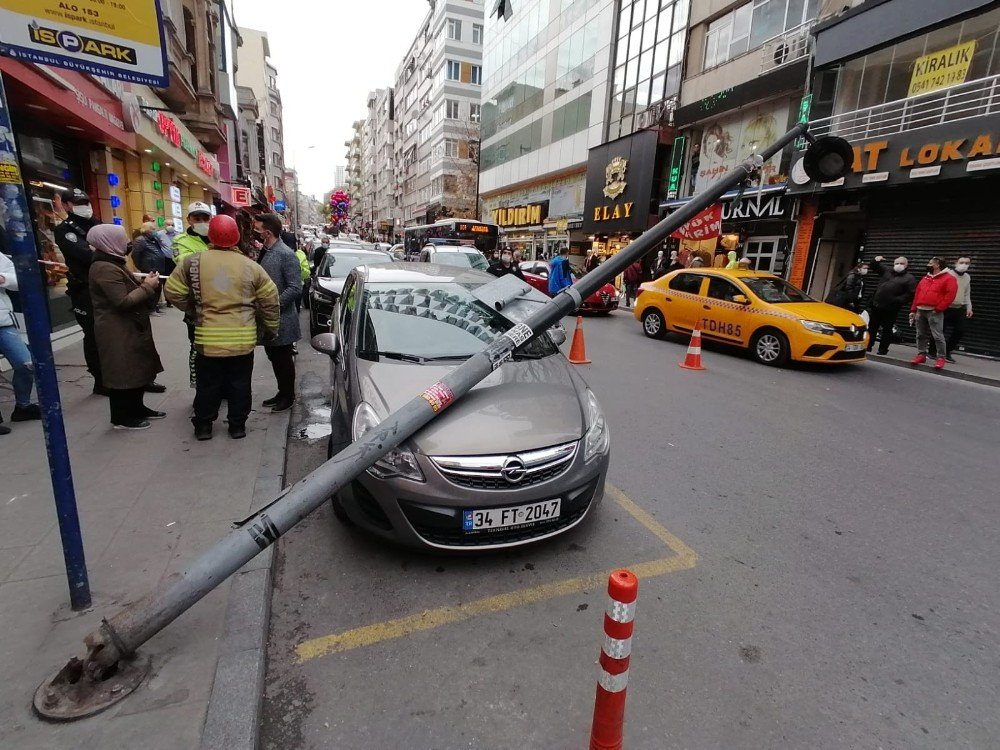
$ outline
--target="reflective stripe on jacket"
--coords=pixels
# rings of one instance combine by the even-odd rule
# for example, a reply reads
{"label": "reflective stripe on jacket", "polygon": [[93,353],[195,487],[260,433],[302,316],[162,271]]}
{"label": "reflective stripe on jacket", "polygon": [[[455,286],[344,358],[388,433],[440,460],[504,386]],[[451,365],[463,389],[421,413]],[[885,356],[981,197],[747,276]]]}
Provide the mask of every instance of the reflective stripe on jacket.
{"label": "reflective stripe on jacket", "polygon": [[166,282],[165,295],[169,301],[188,314],[195,324],[195,344],[197,351],[209,357],[241,356],[252,352],[259,340],[273,338],[277,333],[280,320],[277,288],[262,268],[235,249],[221,250],[211,249],[188,256],[179,264]]}

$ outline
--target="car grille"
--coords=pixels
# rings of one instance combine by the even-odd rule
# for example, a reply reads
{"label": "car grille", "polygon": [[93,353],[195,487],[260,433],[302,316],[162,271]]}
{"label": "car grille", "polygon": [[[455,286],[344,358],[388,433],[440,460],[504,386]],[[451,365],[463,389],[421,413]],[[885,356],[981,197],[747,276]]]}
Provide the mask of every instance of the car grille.
{"label": "car grille", "polygon": [[399,502],[401,509],[417,534],[429,543],[450,547],[475,547],[510,544],[527,541],[558,532],[575,524],[582,519],[593,501],[599,480],[595,479],[587,484],[563,495],[561,513],[558,518],[528,526],[524,526],[498,531],[465,532],[462,528],[461,509],[430,508],[404,501]]}
{"label": "car grille", "polygon": [[853,332],[850,327],[836,327],[835,330],[846,342],[858,342],[863,341],[867,330],[866,326],[856,326]]}
{"label": "car grille", "polygon": [[841,351],[834,354],[827,361],[839,361],[862,360],[866,358],[866,352],[863,350],[859,352],[851,352]]}
{"label": "car grille", "polygon": [[610,294],[609,294],[605,292],[600,294],[600,298],[603,304],[607,305],[609,303],[610,299]]}
{"label": "car grille", "polygon": [[565,472],[572,463],[577,451],[578,441],[557,446],[514,454],[504,454],[481,456],[444,456],[430,457],[433,464],[448,481],[462,487],[483,490],[508,490],[530,487],[556,478]]}

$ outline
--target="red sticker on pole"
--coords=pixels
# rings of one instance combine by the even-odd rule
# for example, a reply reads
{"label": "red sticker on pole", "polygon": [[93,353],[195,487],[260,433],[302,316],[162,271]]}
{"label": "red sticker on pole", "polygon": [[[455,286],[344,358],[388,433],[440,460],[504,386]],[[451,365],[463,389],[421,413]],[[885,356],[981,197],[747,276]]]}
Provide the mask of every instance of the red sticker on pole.
{"label": "red sticker on pole", "polygon": [[426,389],[421,395],[428,403],[434,412],[436,413],[448,407],[455,399],[454,393],[448,386],[443,383],[439,382]]}
{"label": "red sticker on pole", "polygon": [[722,219],[722,204],[716,203],[695,216],[672,233],[671,237],[680,239],[695,240],[704,240],[720,236]]}

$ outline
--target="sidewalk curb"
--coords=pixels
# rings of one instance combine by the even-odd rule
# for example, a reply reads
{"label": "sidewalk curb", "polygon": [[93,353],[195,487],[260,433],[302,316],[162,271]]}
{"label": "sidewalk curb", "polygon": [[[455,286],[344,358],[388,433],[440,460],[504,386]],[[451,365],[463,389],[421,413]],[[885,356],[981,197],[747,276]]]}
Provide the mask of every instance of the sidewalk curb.
{"label": "sidewalk curb", "polygon": [[[270,612],[274,548],[273,544],[234,574],[229,594],[223,633],[219,645],[219,656],[201,739],[201,750],[254,750],[258,747],[266,665],[266,651]],[[254,488],[253,509],[261,508],[277,496],[284,484],[285,453],[292,410],[271,416],[266,433],[260,466]]]}
{"label": "sidewalk curb", "polygon": [[993,387],[1000,387],[1000,379],[988,378],[983,376],[960,372],[946,368],[938,371],[924,367],[914,367],[908,362],[890,357],[876,354],[868,353],[867,358],[872,361],[903,368],[912,371],[925,372],[943,377],[957,379]]}

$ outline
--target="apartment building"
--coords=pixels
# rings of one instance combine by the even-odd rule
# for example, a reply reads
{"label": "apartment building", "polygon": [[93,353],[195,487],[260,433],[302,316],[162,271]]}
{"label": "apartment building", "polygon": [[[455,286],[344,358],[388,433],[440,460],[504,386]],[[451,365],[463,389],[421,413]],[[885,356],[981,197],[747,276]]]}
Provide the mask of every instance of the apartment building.
{"label": "apartment building", "polygon": [[[688,51],[678,107],[673,114],[673,123],[681,135],[674,141],[673,178],[660,209],[668,213],[683,204],[687,198],[732,169],[747,156],[777,139],[803,116],[808,116],[808,99],[803,103],[811,50],[810,33],[823,7],[819,0],[691,0]],[[749,257],[755,269],[782,274],[786,270],[796,229],[794,204],[786,195],[792,146],[767,161],[749,191],[731,191],[723,200],[723,234],[734,238],[739,255]],[[693,251],[710,263],[718,249],[711,242],[680,243],[683,257]],[[839,9],[849,4],[848,0],[827,1],[826,5]]]}
{"label": "apartment building", "polygon": [[285,162],[283,131],[282,101],[278,85],[278,70],[270,59],[270,49],[266,32],[240,27],[239,31],[243,41],[239,54],[238,84],[252,90],[256,99],[263,136],[259,141],[260,151],[264,158],[264,189],[270,202],[287,202],[293,197],[286,193],[284,182]]}
{"label": "apartment building", "polygon": [[494,15],[485,20],[484,72],[481,127],[482,147],[480,184],[481,218],[500,224],[501,244],[520,250],[526,258],[550,256],[566,245],[582,256],[590,240],[582,230],[588,149],[603,142],[616,2],[607,0],[525,0],[512,5],[510,16]]}
{"label": "apartment building", "polygon": [[362,143],[365,120],[357,120],[352,125],[352,137],[345,142],[347,163],[345,173],[345,190],[351,198],[351,219],[355,230],[361,229],[364,221],[363,206],[363,198],[364,174],[362,154]]}
{"label": "apartment building", "polygon": [[362,134],[361,151],[364,179],[360,200],[365,229],[381,239],[391,240],[394,235],[394,194],[396,182],[394,144],[395,135],[394,96],[392,87],[370,92],[367,101],[368,112]]}
{"label": "apartment building", "polygon": [[434,3],[397,70],[394,89],[395,141],[394,229],[398,233],[404,225],[427,223],[449,216],[473,216],[476,211],[479,147],[480,98],[482,82],[482,54],[484,35],[484,0],[446,0]]}

